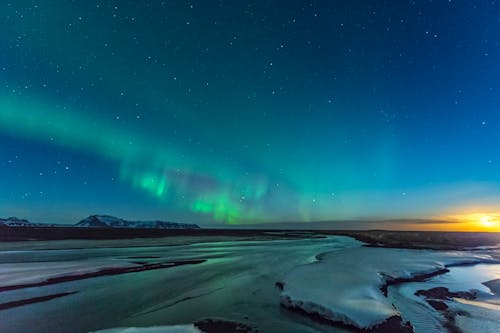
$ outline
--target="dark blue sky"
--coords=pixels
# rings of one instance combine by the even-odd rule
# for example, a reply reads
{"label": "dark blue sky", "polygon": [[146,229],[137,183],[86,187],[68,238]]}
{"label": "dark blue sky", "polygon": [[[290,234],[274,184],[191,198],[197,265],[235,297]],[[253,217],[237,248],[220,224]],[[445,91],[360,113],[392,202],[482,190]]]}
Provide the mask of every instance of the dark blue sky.
{"label": "dark blue sky", "polygon": [[107,213],[130,218],[157,218],[209,224],[373,218],[441,217],[463,212],[495,214],[500,211],[500,100],[500,3],[496,1],[58,1],[19,1],[0,3],[0,216],[16,215],[38,221],[71,222],[92,213]]}

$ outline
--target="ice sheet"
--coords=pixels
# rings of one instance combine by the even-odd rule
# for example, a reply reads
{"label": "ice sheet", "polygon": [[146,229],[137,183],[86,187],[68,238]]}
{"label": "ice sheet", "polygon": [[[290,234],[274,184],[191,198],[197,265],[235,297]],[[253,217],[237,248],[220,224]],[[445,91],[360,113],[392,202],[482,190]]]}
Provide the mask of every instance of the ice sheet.
{"label": "ice sheet", "polygon": [[369,328],[382,323],[389,318],[399,314],[388,298],[383,295],[380,289],[389,278],[409,278],[443,269],[447,265],[453,265],[486,261],[492,260],[487,256],[466,252],[445,252],[362,247],[346,249],[323,255],[320,262],[300,266],[290,272],[284,280],[284,290],[281,296],[281,303],[287,307],[295,307],[312,314],[318,314],[326,319],[334,321],[340,321],[359,328]]}

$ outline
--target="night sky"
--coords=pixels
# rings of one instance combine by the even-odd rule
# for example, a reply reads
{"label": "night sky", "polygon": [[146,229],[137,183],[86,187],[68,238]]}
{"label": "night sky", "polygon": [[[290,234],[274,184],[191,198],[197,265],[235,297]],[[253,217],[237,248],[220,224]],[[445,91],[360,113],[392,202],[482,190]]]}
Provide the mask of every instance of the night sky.
{"label": "night sky", "polygon": [[468,213],[496,215],[500,209],[500,1],[291,1],[66,1],[62,0],[30,1],[17,0],[0,2],[0,217],[17,216],[37,222],[73,223],[90,214],[99,213],[134,219],[159,219],[208,225],[357,219],[432,218]]}

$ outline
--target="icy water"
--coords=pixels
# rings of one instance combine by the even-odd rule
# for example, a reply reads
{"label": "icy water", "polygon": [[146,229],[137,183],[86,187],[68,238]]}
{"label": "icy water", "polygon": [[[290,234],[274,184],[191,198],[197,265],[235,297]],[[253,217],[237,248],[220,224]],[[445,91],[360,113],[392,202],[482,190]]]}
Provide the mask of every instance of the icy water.
{"label": "icy water", "polygon": [[[323,287],[325,294],[335,299],[336,277],[332,272],[340,265],[352,268],[352,277],[358,270],[355,265],[364,265],[363,274],[372,274],[366,268],[378,258],[386,260],[372,271],[383,270],[392,260],[400,271],[426,269],[444,258],[460,259],[465,254],[387,249],[361,248],[361,243],[349,237],[333,236],[327,238],[255,241],[224,241],[184,244],[180,241],[141,240],[142,246],[128,247],[138,242],[125,240],[107,247],[82,248],[83,242],[74,242],[76,249],[69,249],[71,242],[45,242],[38,250],[30,250],[23,246],[16,250],[0,250],[0,287],[41,282],[47,279],[96,271],[105,267],[132,267],[139,265],[190,260],[206,260],[201,263],[186,264],[181,266],[108,276],[93,277],[81,280],[13,290],[0,291],[0,332],[55,332],[87,332],[119,327],[142,327],[190,324],[206,318],[216,318],[235,321],[255,326],[262,332],[280,333],[285,332],[347,332],[342,329],[317,324],[308,319],[280,307],[280,291],[276,286],[276,281],[283,281],[304,268],[316,267],[309,276],[300,279],[305,289],[313,287],[316,276],[329,272],[334,276]],[[488,289],[480,283],[498,278],[499,265],[478,265],[452,268],[450,273],[431,280],[424,286],[411,283],[389,288],[389,297],[407,319],[416,320],[419,332],[438,332],[441,327],[439,315],[414,296],[414,290],[429,288],[433,285],[456,285],[459,290],[476,289],[482,285],[486,296]],[[2,304],[60,293],[74,293],[65,296],[31,304],[1,309]],[[410,255],[425,258],[418,266],[410,267],[415,262]],[[316,255],[327,253],[322,262],[317,262]],[[370,290],[377,292],[379,286],[373,285]],[[485,250],[479,257],[489,256]],[[465,321],[464,326],[475,324]]]}
{"label": "icy water", "polygon": [[[0,311],[0,332],[84,332],[115,327],[170,325],[191,323],[204,318],[223,318],[246,323],[257,324],[261,332],[321,332],[321,328],[315,327],[298,316],[281,309],[279,305],[279,291],[274,284],[293,268],[314,261],[317,254],[349,247],[360,246],[358,241],[344,237],[331,237],[326,239],[219,242],[175,246],[133,247],[62,250],[4,251],[0,253],[0,267],[3,283],[8,279],[4,272],[17,279],[42,276],[71,263],[81,265],[83,270],[92,265],[113,262],[119,265],[140,261],[155,262],[192,259],[207,259],[205,263],[142,272],[100,277],[39,287],[0,292],[0,303],[57,293],[78,291],[75,294],[43,302]],[[73,272],[80,268],[71,266]],[[344,332],[339,329],[328,332]],[[23,274],[13,274],[22,270]]]}
{"label": "icy water", "polygon": [[434,333],[446,331],[443,325],[443,318],[437,315],[433,308],[428,305],[423,298],[415,295],[418,290],[425,290],[444,286],[453,292],[475,290],[478,294],[478,300],[470,302],[465,300],[457,302],[447,302],[452,309],[464,311],[466,315],[458,319],[458,325],[465,332],[495,333],[500,332],[500,306],[490,303],[490,301],[498,302],[500,295],[494,295],[490,289],[482,283],[500,279],[500,264],[480,264],[472,266],[449,267],[450,272],[433,278],[424,282],[414,282],[406,283],[389,288],[389,298],[402,313],[403,317],[414,325],[416,333]]}

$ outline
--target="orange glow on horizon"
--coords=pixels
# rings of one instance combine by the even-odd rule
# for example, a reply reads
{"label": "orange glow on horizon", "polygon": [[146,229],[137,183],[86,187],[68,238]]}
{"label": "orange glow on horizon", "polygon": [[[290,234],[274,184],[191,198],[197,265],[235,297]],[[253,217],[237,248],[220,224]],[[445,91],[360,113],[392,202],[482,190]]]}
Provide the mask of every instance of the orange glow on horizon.
{"label": "orange glow on horizon", "polygon": [[494,227],[496,223],[494,219],[490,216],[486,215],[480,218],[480,221],[483,226],[489,228]]}
{"label": "orange glow on horizon", "polygon": [[435,217],[440,220],[447,221],[442,223],[436,222],[441,226],[440,230],[460,231],[483,232],[500,232],[500,213],[494,213],[496,212],[473,210],[473,209],[459,213],[445,216]]}

